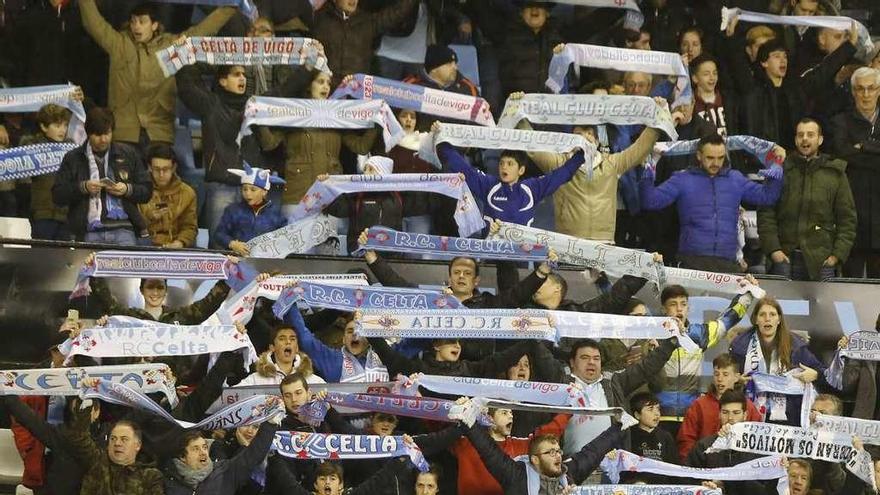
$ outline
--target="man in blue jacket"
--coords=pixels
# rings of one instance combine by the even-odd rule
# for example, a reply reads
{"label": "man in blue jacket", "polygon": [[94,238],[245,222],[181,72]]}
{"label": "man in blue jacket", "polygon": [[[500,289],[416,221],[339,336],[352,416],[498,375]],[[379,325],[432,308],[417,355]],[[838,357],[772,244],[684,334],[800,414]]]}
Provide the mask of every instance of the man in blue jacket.
{"label": "man in blue jacket", "polygon": [[676,173],[668,180],[658,186],[654,185],[653,172],[644,173],[639,183],[640,200],[643,208],[649,210],[659,210],[676,202],[680,221],[678,256],[679,266],[689,268],[717,272],[741,272],[736,260],[740,206],[742,202],[757,206],[770,206],[775,204],[781,193],[782,180],[772,178],[769,174],[761,184],[752,181],[726,163],[726,146],[722,136],[711,135],[700,139],[696,153],[698,165]]}

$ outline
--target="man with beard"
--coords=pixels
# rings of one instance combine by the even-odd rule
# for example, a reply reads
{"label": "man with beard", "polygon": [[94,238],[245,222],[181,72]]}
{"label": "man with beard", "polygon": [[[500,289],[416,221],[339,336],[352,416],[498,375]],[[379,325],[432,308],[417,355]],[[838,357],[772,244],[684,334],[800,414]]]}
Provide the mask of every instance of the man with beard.
{"label": "man with beard", "polygon": [[[488,430],[489,436],[503,453],[512,459],[528,453],[531,439],[542,436],[551,435],[558,438],[564,431],[570,417],[568,414],[558,414],[548,423],[538,428],[526,438],[511,437],[514,421],[513,410],[502,408],[490,408],[489,413],[492,423]],[[458,461],[458,495],[501,495],[505,493],[499,483],[492,478],[478,451],[468,439],[462,438],[452,445],[451,451]]]}
{"label": "man with beard", "polygon": [[488,470],[499,483],[506,495],[515,495],[538,494],[557,495],[563,493],[563,489],[570,484],[579,484],[593,472],[607,453],[620,441],[621,435],[620,425],[611,426],[591,442],[585,445],[580,451],[569,457],[563,462],[563,453],[557,436],[551,435],[543,435],[532,438],[529,443],[528,454],[511,459],[489,435],[485,427],[475,425],[468,431],[468,438],[479,453]]}
{"label": "man with beard", "polygon": [[338,349],[330,348],[318,339],[306,326],[299,309],[294,306],[285,316],[285,322],[294,329],[301,348],[312,360],[315,370],[319,374],[328,382],[384,382],[389,380],[388,372],[378,356],[373,350],[366,339],[355,335],[355,322],[352,318],[346,324],[343,336],[343,346]]}
{"label": "man with beard", "polygon": [[762,249],[772,262],[770,273],[785,276],[793,280],[810,280],[819,281],[835,276],[838,266],[846,261],[856,236],[857,215],[849,182],[846,175],[846,163],[818,151],[824,140],[820,124],[812,119],[802,119],[796,126],[796,153],[788,154],[784,163],[785,185],[782,195],[774,207],[759,209],[757,215],[758,231]]}
{"label": "man with beard", "polygon": [[261,425],[257,434],[247,447],[230,459],[214,462],[209,455],[208,443],[199,431],[190,431],[184,434],[180,441],[181,448],[177,457],[173,458],[165,470],[165,495],[233,495],[239,487],[243,486],[249,481],[251,472],[265,457],[268,452],[275,434],[281,421],[281,415],[277,415]]}

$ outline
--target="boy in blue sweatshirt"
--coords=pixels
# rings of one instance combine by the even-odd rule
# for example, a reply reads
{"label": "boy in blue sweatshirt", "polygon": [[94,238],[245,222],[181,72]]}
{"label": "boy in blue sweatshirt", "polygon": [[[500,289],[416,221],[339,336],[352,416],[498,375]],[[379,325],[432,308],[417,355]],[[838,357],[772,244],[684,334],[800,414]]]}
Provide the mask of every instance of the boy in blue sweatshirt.
{"label": "boy in blue sweatshirt", "polygon": [[[584,162],[584,152],[579,150],[559,168],[543,176],[520,180],[525,173],[526,155],[518,151],[504,150],[499,161],[499,177],[490,176],[473,168],[469,162],[449,143],[439,143],[436,148],[441,163],[452,172],[464,174],[468,186],[475,197],[481,198],[485,205],[483,212],[485,217],[528,226],[532,223],[536,206],[546,197],[554,193],[557,189],[570,180]],[[432,127],[433,132],[439,131],[439,123],[435,122]]]}
{"label": "boy in blue sweatshirt", "polygon": [[272,183],[286,183],[279,177],[271,175],[270,170],[253,167],[244,162],[244,170],[234,169],[227,169],[231,173],[241,177],[241,192],[242,200],[226,207],[219,223],[213,235],[215,240],[222,246],[234,251],[238,256],[249,256],[249,249],[246,242],[258,236],[278,229],[287,225],[287,220],[282,214],[279,206],[266,199]]}

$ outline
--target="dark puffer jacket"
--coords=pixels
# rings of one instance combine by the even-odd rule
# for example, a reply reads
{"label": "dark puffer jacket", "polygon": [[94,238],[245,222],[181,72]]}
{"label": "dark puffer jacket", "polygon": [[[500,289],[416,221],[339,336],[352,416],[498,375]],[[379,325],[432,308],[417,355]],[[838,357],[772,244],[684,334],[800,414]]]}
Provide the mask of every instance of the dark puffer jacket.
{"label": "dark puffer jacket", "polygon": [[718,257],[735,261],[738,242],[739,207],[742,202],[758,206],[771,206],[776,203],[782,188],[782,181],[768,178],[762,185],[752,181],[738,171],[726,166],[716,176],[709,176],[703,168],[695,167],[674,174],[669,180],[655,188],[651,174],[645,174],[639,182],[640,199],[644,210],[659,210],[676,202],[681,227],[678,248],[680,254]]}

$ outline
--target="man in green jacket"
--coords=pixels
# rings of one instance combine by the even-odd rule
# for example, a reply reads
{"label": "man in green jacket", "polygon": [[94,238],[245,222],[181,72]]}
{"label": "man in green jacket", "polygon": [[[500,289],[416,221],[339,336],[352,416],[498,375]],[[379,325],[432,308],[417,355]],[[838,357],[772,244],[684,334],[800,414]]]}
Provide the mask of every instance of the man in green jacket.
{"label": "man in green jacket", "polygon": [[763,250],[771,259],[771,273],[788,277],[793,280],[823,280],[835,276],[837,269],[848,257],[856,236],[856,211],[850,186],[845,173],[847,163],[818,152],[824,138],[819,123],[812,119],[802,119],[797,124],[795,137],[796,153],[789,153],[783,165],[785,177],[782,194],[775,207],[760,209],[757,214],[759,239]]}
{"label": "man in green jacket", "polygon": [[[94,0],[80,0],[79,4],[83,24],[86,30],[109,56],[109,106],[115,117],[114,137],[118,141],[144,145],[154,141],[173,143],[174,139],[173,122],[175,114],[176,85],[173,77],[165,78],[155,53],[172,45],[179,35],[163,32],[153,7],[148,4],[141,4],[133,9],[126,29],[117,31],[101,15]],[[209,36],[215,34],[237,11],[232,7],[220,7],[195,26],[181,34],[187,36]]]}

